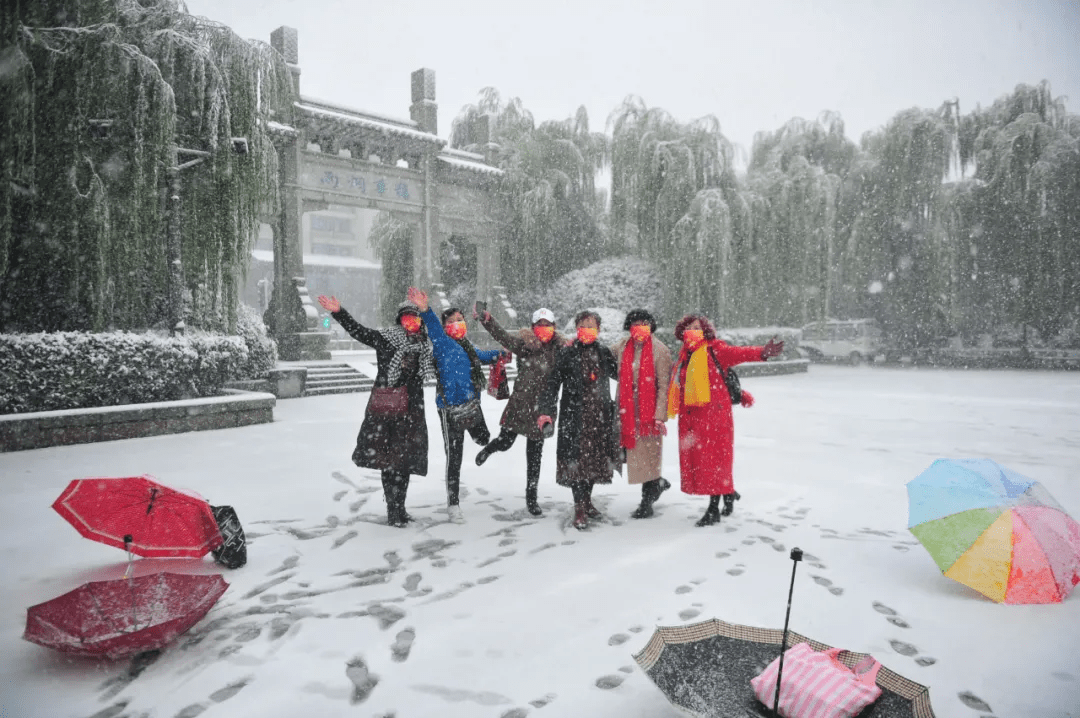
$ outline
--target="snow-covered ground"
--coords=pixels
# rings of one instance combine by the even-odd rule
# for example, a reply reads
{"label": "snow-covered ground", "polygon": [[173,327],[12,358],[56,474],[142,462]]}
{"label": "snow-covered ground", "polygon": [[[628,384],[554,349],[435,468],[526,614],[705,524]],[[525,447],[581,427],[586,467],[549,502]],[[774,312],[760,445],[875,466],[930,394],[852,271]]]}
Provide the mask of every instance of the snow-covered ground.
{"label": "snow-covered ground", "polygon": [[[668,491],[653,520],[629,520],[640,494],[621,479],[595,493],[607,520],[582,533],[569,526],[569,492],[553,484],[554,446],[544,454],[541,519],[524,513],[524,441],[477,469],[470,443],[463,471],[465,526],[446,522],[440,434],[429,402],[430,476],[414,479],[406,506],[418,522],[403,530],[387,527],[378,476],[348,461],[367,395],[353,394],[280,401],[273,424],[0,455],[0,606],[0,686],[3,717],[260,717],[607,716],[629,718],[678,715],[630,657],[644,645],[654,627],[718,617],[734,623],[782,627],[791,572],[788,548],[798,546],[815,558],[798,566],[791,628],[833,645],[871,652],[890,668],[928,686],[939,718],[1060,718],[1080,716],[1080,590],[1059,605],[998,605],[943,576],[907,530],[906,482],[939,457],[990,457],[1042,482],[1074,516],[1080,516],[1080,373],[813,367],[808,374],[746,379],[758,405],[736,411],[736,485],[744,495],[733,516],[712,528],[693,527],[705,501]],[[142,474],[236,507],[250,539],[248,566],[224,574],[231,587],[206,618],[134,678],[129,664],[77,660],[21,640],[26,608],[90,580],[122,575],[123,552],[81,538],[49,505],[71,478]],[[200,561],[138,560],[138,570],[219,571],[209,557]],[[666,475],[678,484],[677,456],[670,443],[665,452]],[[490,425],[503,405],[485,396]]]}

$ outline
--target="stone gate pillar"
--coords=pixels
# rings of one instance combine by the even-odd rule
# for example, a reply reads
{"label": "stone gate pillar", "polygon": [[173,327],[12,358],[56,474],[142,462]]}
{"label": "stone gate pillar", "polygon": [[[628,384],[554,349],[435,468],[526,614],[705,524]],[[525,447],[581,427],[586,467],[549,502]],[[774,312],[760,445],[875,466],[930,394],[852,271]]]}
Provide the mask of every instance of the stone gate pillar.
{"label": "stone gate pillar", "polygon": [[[306,290],[302,238],[303,204],[300,192],[300,151],[306,139],[302,132],[293,130],[289,133],[278,133],[275,144],[278,152],[281,208],[274,226],[274,284],[269,307],[264,317],[269,333],[277,340],[280,358],[287,361],[329,359],[329,332],[319,332],[318,314]],[[271,34],[271,46],[282,55],[290,70],[294,96],[299,98],[298,35],[296,29],[282,26]],[[296,127],[292,105],[279,109],[278,123]]]}

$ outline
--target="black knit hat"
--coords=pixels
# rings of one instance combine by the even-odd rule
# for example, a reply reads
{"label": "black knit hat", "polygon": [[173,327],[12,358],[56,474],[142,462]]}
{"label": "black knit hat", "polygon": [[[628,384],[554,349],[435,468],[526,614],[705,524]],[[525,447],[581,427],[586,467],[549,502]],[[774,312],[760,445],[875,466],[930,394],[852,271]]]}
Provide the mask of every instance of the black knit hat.
{"label": "black knit hat", "polygon": [[625,319],[623,329],[628,331],[633,323],[639,321],[648,321],[650,326],[650,331],[656,332],[656,322],[654,317],[648,310],[642,309],[634,309],[629,312]]}
{"label": "black knit hat", "polygon": [[443,311],[440,315],[440,322],[445,325],[446,321],[452,314],[457,313],[462,313],[463,317],[464,314],[459,308],[451,306]]}
{"label": "black knit hat", "polygon": [[395,319],[395,323],[400,323],[401,317],[405,314],[413,314],[417,316],[421,314],[419,307],[413,303],[408,301],[404,301],[398,307]]}

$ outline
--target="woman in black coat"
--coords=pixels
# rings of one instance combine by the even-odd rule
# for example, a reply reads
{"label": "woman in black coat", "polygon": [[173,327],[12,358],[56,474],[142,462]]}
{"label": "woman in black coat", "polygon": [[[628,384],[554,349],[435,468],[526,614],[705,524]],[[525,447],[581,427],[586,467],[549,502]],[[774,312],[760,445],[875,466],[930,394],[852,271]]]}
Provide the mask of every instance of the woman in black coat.
{"label": "woman in black coat", "polygon": [[576,316],[577,337],[573,343],[559,351],[554,370],[549,374],[546,387],[540,403],[541,411],[537,424],[542,427],[552,423],[560,388],[562,393],[559,409],[556,483],[572,488],[575,505],[574,528],[585,529],[589,518],[598,519],[601,515],[591,502],[593,485],[611,483],[613,471],[619,469],[621,464],[615,404],[611,395],[610,380],[619,378],[616,362],[610,349],[596,341],[601,318],[593,312],[583,311]]}
{"label": "woman in black coat", "polygon": [[405,510],[405,500],[411,474],[425,476],[427,471],[428,438],[424,407],[424,378],[436,376],[432,346],[425,332],[418,307],[406,301],[397,309],[397,326],[381,331],[368,328],[357,323],[334,297],[319,296],[318,301],[352,338],[375,349],[377,360],[375,387],[407,387],[408,404],[403,416],[393,416],[370,411],[371,399],[359,432],[351,460],[359,467],[381,470],[389,526],[404,527],[411,518]]}

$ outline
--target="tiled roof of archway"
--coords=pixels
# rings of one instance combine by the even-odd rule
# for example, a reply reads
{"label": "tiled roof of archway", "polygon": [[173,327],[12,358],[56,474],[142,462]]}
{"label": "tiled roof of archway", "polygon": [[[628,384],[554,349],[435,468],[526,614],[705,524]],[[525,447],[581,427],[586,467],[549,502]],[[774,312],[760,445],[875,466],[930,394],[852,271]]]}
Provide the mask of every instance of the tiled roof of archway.
{"label": "tiled roof of archway", "polygon": [[504,175],[504,170],[485,163],[483,155],[448,148],[444,148],[438,155],[438,159],[454,167],[496,175]]}
{"label": "tiled roof of archway", "polygon": [[441,146],[445,145],[446,141],[433,134],[421,131],[410,121],[399,121],[388,118],[379,118],[366,116],[352,112],[345,108],[336,108],[308,98],[302,98],[302,101],[294,102],[294,107],[303,114],[310,117],[330,120],[377,131],[384,134],[397,135],[405,138],[427,142]]}

